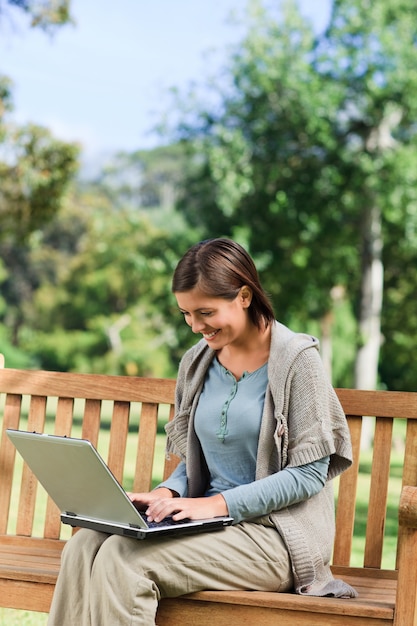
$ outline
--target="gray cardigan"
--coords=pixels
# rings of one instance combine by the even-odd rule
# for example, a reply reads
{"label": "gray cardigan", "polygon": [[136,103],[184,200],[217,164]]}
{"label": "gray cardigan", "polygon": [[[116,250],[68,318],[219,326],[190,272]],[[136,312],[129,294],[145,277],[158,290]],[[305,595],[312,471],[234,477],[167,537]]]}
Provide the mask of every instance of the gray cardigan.
{"label": "gray cardigan", "polygon": [[[291,558],[296,592],[302,594],[352,597],[357,593],[342,581],[333,578],[329,567],[334,537],[334,500],[331,480],[351,465],[352,457],[349,431],[343,410],[324,370],[318,350],[318,340],[310,336],[293,332],[276,321],[272,328],[270,354],[268,364],[268,381],[259,440],[256,473],[256,479],[266,477],[288,466],[300,466],[330,455],[328,479],[325,487],[316,495],[305,501],[271,513],[271,519],[283,538]],[[167,454],[174,453],[186,462],[189,497],[197,497],[203,495],[208,485],[208,473],[197,437],[192,425],[199,396],[204,383],[205,374],[216,353],[202,339],[184,355],[179,367],[176,390],[176,413],[173,421],[167,425]]]}

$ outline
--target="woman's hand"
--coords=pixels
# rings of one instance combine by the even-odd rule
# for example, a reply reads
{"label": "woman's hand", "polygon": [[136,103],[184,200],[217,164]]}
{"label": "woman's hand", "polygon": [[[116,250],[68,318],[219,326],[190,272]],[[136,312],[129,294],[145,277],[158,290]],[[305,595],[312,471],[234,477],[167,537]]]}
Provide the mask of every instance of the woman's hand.
{"label": "woman's hand", "polygon": [[128,492],[127,494],[128,496],[139,510],[145,510],[150,506],[152,502],[162,499],[171,499],[179,495],[175,492],[165,487],[161,487],[150,492],[138,493]]}
{"label": "woman's hand", "polygon": [[[176,521],[187,519],[195,520],[228,515],[228,511],[226,503],[224,499],[220,494],[211,497],[193,498],[186,498],[174,497],[173,493],[165,488],[161,488],[147,494],[130,494],[131,499],[136,503],[147,504],[146,514],[149,521],[161,522],[165,517],[171,516]],[[167,490],[170,495],[167,495]]]}

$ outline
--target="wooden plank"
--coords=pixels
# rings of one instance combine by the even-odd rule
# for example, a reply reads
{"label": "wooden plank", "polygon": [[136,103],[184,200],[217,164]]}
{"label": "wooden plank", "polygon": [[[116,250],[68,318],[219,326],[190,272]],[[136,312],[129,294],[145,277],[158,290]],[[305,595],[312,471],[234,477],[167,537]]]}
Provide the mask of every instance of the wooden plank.
{"label": "wooden plank", "polygon": [[[402,480],[402,487],[409,486],[417,486],[417,422],[409,420],[407,422],[403,469]],[[401,524],[398,529],[397,552],[397,569],[398,567],[398,563],[400,548],[403,538],[404,528]]]}
{"label": "wooden plank", "polygon": [[84,374],[42,371],[9,369],[0,369],[0,390],[10,393],[20,393],[30,395],[42,395],[54,397],[66,397],[137,402],[153,402],[169,404],[174,402],[175,380],[166,379],[118,376],[95,374]]}
{"label": "wooden plank", "polygon": [[[307,596],[290,593],[281,593],[254,591],[203,591],[184,596],[186,600],[196,601],[214,602],[225,605],[237,605],[259,607],[264,607],[270,609],[285,609],[289,611],[297,610],[306,612],[311,616],[316,614],[347,615],[361,617],[374,617],[392,621],[394,613],[395,583],[392,587],[392,581],[388,581],[388,587],[385,592],[385,598],[382,588],[378,598],[370,600],[368,591],[372,586],[371,577],[364,580],[368,585],[359,586],[360,596],[354,599],[348,599],[328,597]],[[350,583],[351,579],[347,576],[346,580]],[[373,580],[378,583],[377,576]]]}
{"label": "wooden plank", "polygon": [[119,482],[123,482],[124,465],[126,453],[126,449],[127,437],[129,429],[129,424],[130,404],[127,402],[120,402],[116,401],[113,406],[113,410],[110,433],[110,443],[107,463],[112,472]]}
{"label": "wooden plank", "polygon": [[417,623],[417,588],[415,582],[417,579],[417,530],[413,528],[403,528],[401,542],[398,557],[399,570],[398,583],[398,588],[394,626],[415,626]]}
{"label": "wooden plank", "polygon": [[345,413],[349,415],[353,415],[407,418],[412,419],[417,419],[417,394],[413,392],[375,391],[352,389],[343,389],[337,388],[336,392],[343,406]]}
{"label": "wooden plank", "polygon": [[1,479],[0,500],[0,534],[6,534],[8,523],[13,477],[16,453],[16,449],[9,439],[5,431],[9,428],[17,429],[19,425],[22,398],[20,394],[8,394],[6,397],[0,447],[0,475]]}
{"label": "wooden plank", "polygon": [[12,535],[0,535],[0,551],[7,550],[15,550],[18,552],[36,551],[37,549],[41,553],[46,550],[60,554],[66,542],[62,540],[58,540],[43,538]]}
{"label": "wooden plank", "polygon": [[84,413],[82,427],[82,437],[89,440],[97,448],[100,426],[101,412],[102,404],[101,400],[95,399],[87,399],[85,402]]}
{"label": "wooden plank", "polygon": [[[384,610],[374,609],[362,604],[347,599],[341,610],[334,608],[334,598],[322,599],[321,609],[309,598],[297,596],[293,594],[279,594],[267,593],[268,598],[265,604],[257,603],[260,592],[237,592],[236,602],[232,603],[222,601],[222,595],[230,597],[230,592],[203,592],[173,599],[162,599],[158,608],[157,623],[161,626],[196,626],[209,626],[214,623],[218,626],[242,625],[254,626],[295,626],[377,626],[388,626],[392,624],[393,614],[392,606]],[[276,601],[271,605],[270,600],[272,595]],[[255,593],[256,601],[250,597]],[[293,602],[300,598],[300,603]]]}
{"label": "wooden plank", "polygon": [[403,473],[402,486],[417,486],[417,422],[411,420],[407,422],[406,438]]}
{"label": "wooden plank", "polygon": [[52,599],[54,589],[54,585],[50,583],[30,582],[26,581],[2,579],[0,577],[0,590],[1,606],[7,608],[48,613]]}
{"label": "wooden plank", "polygon": [[[30,536],[32,532],[35,510],[38,481],[26,463],[24,463],[23,468],[16,528],[16,533],[21,535]],[[47,396],[42,396],[34,395],[31,399],[28,418],[28,431],[43,432],[45,421]]]}
{"label": "wooden plank", "polygon": [[58,399],[56,414],[55,419],[55,425],[54,434],[60,436],[70,436],[71,434],[73,418],[74,402],[73,398],[62,397]]}
{"label": "wooden plank", "polygon": [[376,420],[373,450],[372,468],[365,544],[364,567],[379,568],[381,567],[386,517],[388,494],[392,440],[393,418],[377,418]]}
{"label": "wooden plank", "polygon": [[348,424],[350,429],[353,454],[353,462],[351,467],[340,476],[336,514],[336,530],[332,562],[336,565],[349,565],[352,551],[352,541],[355,517],[355,509],[359,466],[362,417],[349,416]]}
{"label": "wooden plank", "polygon": [[[59,398],[58,401],[55,422],[54,434],[60,436],[70,436],[72,427],[74,403],[73,398]],[[61,528],[60,511],[52,499],[48,495],[45,517],[44,536],[50,538],[59,539],[61,532]]]}
{"label": "wooden plank", "polygon": [[145,492],[151,488],[156,435],[157,431],[158,413],[158,403],[143,403],[140,416],[136,465],[133,488],[134,492]]}
{"label": "wooden plank", "polygon": [[[389,580],[393,582],[391,583],[395,586],[398,578],[398,574],[397,570],[385,569],[377,569],[379,570],[361,567],[343,566],[331,565],[331,569],[335,577],[344,579],[345,580],[349,579],[349,583],[352,579],[363,581],[370,581],[372,585],[378,584],[385,585],[384,581]],[[360,584],[369,584],[364,582]]]}
{"label": "wooden plank", "polygon": [[[179,457],[171,453],[169,456],[165,458],[163,477],[163,480],[166,480],[172,473],[179,463],[180,461]],[[170,405],[169,417],[169,421],[172,421],[175,413],[175,409],[174,405]]]}

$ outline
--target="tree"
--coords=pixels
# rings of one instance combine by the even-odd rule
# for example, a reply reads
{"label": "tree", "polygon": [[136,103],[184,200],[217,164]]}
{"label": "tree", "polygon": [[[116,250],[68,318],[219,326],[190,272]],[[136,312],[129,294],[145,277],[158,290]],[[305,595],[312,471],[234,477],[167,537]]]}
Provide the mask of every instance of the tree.
{"label": "tree", "polygon": [[139,150],[132,153],[119,153],[113,156],[103,169],[96,182],[99,186],[100,192],[106,194],[115,207],[127,206],[152,210],[156,208],[171,209],[174,205],[178,195],[178,189],[184,177],[183,173],[186,162],[183,148],[179,143],[165,146],[160,146],[150,150]]}
{"label": "tree", "polygon": [[[393,3],[385,0],[375,3],[352,0],[335,0],[328,30],[318,37],[299,13],[294,2],[285,2],[282,19],[256,1],[250,4],[248,33],[229,65],[229,84],[208,102],[220,102],[217,108],[204,108],[189,121],[185,120],[178,129],[180,137],[192,148],[194,171],[187,183],[179,207],[210,236],[221,234],[235,236],[248,245],[256,258],[281,319],[319,320],[327,330],[336,304],[334,298],[342,293],[350,301],[357,320],[357,347],[356,386],[374,387],[381,339],[380,326],[384,264],[401,265],[403,259],[386,258],[383,243],[391,238],[391,223],[402,238],[410,225],[417,171],[415,154],[416,74],[417,51],[413,27],[417,10],[412,0]],[[395,339],[385,336],[386,343]]]}
{"label": "tree", "polygon": [[[25,316],[24,311],[36,287],[36,278],[28,260],[29,256],[28,243],[29,237],[51,219],[60,208],[69,183],[78,167],[78,147],[54,139],[48,130],[34,125],[18,128],[9,121],[8,116],[13,110],[10,78],[0,76],[0,265],[1,299],[8,305],[0,308],[0,333],[2,337],[3,351],[9,351],[17,366],[22,360],[17,349],[19,332]],[[70,21],[69,0],[0,0],[0,20],[4,21],[5,17],[12,19],[14,9],[25,12],[31,18],[31,26],[50,31]]]}
{"label": "tree", "polygon": [[[402,239],[408,227],[407,210],[410,200],[398,194],[411,179],[414,188],[417,182],[416,172],[417,160],[415,156],[406,163],[403,154],[410,154],[410,146],[416,145],[415,117],[416,113],[417,78],[413,69],[417,60],[416,38],[412,23],[417,16],[416,6],[413,2],[377,3],[335,0],[329,30],[321,44],[326,60],[326,75],[344,86],[344,101],[340,113],[345,115],[346,139],[342,147],[349,150],[351,161],[355,160],[355,172],[360,175],[362,185],[357,188],[357,204],[361,212],[362,281],[359,300],[358,315],[360,337],[356,362],[356,386],[368,388],[375,387],[381,337],[380,326],[384,285],[384,244],[390,233],[384,231],[394,215],[397,223],[402,224]],[[334,51],[332,55],[326,54],[326,49]]]}
{"label": "tree", "polygon": [[1,239],[12,238],[16,241],[23,242],[29,234],[50,220],[59,209],[62,197],[78,167],[78,157],[79,149],[77,145],[55,140],[49,131],[41,127],[30,125],[10,133],[3,145],[7,154],[7,160],[0,163],[0,215],[2,226]]}
{"label": "tree", "polygon": [[16,8],[24,12],[29,18],[31,27],[39,27],[45,30],[50,31],[71,21],[70,8],[70,0],[0,0],[0,19],[12,14],[12,9]]}
{"label": "tree", "polygon": [[180,255],[189,244],[192,234],[179,217],[165,210],[163,220],[159,214],[154,221],[152,213],[134,208],[113,207],[96,186],[94,193],[78,192],[32,242],[30,264],[38,279],[30,309],[26,309],[25,325],[20,335],[20,346],[36,357],[37,363],[46,369],[163,376],[175,374],[178,358],[178,351],[183,323],[181,317],[175,309],[170,287],[172,272]]}
{"label": "tree", "polygon": [[0,254],[7,272],[7,276],[2,285],[2,291],[8,305],[2,318],[9,330],[13,345],[18,345],[18,335],[25,318],[25,308],[32,298],[37,285],[36,275],[30,262],[29,238],[55,215],[61,207],[69,184],[78,167],[78,146],[55,140],[46,129],[31,126],[17,131],[6,162],[0,162],[0,217],[2,226],[0,236]]}

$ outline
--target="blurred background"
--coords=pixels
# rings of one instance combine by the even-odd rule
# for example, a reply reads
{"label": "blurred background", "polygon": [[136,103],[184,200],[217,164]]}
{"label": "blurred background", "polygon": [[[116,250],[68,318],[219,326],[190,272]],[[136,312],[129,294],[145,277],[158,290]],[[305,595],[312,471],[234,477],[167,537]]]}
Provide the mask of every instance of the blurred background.
{"label": "blurred background", "polygon": [[319,336],[324,361],[335,386],[413,390],[417,376],[417,110],[417,6],[414,0],[299,0],[151,0],[120,0],[116,3],[87,0],[0,0],[0,352],[5,354],[6,366],[138,375],[175,376],[180,356],[197,339],[184,323],[169,288],[175,263],[192,243],[208,237],[230,236],[246,247],[256,261],[263,284],[272,298],[277,318],[294,329]]}

